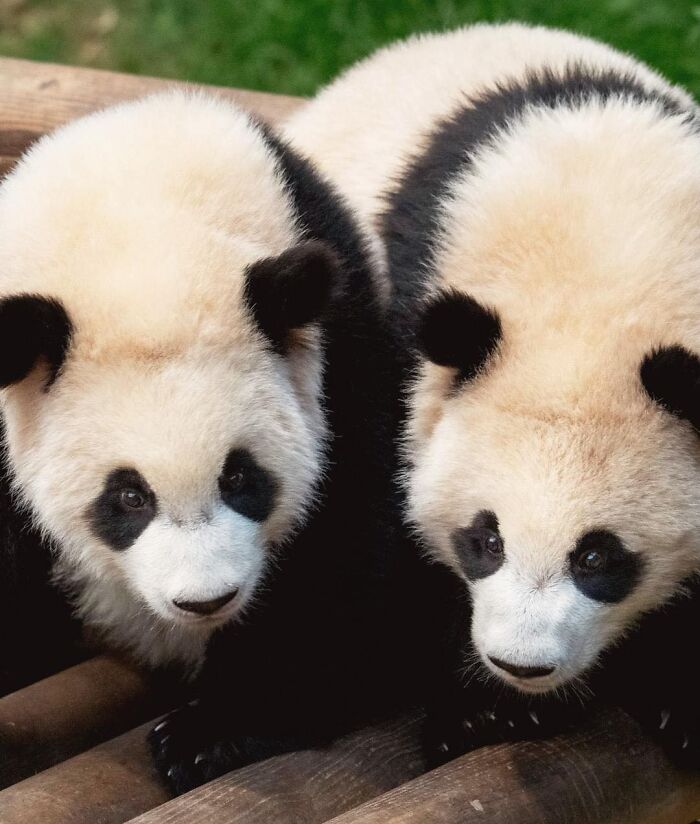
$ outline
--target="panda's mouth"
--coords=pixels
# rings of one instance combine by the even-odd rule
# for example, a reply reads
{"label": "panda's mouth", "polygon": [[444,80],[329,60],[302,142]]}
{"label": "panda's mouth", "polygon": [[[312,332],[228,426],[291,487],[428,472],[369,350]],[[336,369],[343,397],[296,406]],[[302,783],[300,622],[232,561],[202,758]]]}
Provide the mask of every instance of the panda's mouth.
{"label": "panda's mouth", "polygon": [[246,593],[236,588],[209,599],[196,599],[178,598],[166,604],[166,609],[169,619],[174,620],[179,626],[184,626],[213,629],[226,623],[241,611],[247,599]]}
{"label": "panda's mouth", "polygon": [[561,686],[568,678],[563,678],[560,668],[548,662],[526,663],[509,660],[489,655],[484,657],[483,662],[488,671],[510,686],[523,693],[532,694],[541,694],[549,692]]}

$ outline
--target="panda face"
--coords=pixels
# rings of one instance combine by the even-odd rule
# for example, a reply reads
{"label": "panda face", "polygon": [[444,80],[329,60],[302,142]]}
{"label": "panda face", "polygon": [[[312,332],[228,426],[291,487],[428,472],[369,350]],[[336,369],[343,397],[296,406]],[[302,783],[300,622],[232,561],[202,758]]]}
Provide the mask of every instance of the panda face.
{"label": "panda face", "polygon": [[661,410],[649,409],[612,419],[547,417],[468,399],[475,387],[448,400],[442,416],[416,459],[409,481],[410,513],[437,557],[452,568],[469,587],[473,604],[471,636],[481,664],[487,671],[523,692],[544,692],[574,683],[594,665],[602,652],[628,631],[641,614],[662,604],[697,567],[700,557],[700,509],[693,491],[700,480],[700,452],[694,432]]}
{"label": "panda face", "polygon": [[46,392],[39,374],[8,390],[8,441],[19,490],[46,529],[61,547],[61,564],[69,577],[95,576],[111,581],[115,598],[122,587],[157,618],[182,627],[211,628],[232,618],[250,601],[273,551],[303,518],[320,471],[323,428],[319,409],[311,416],[282,359],[251,338],[249,347],[239,346],[235,353],[204,351],[144,367],[143,362],[95,363],[68,359],[60,376]]}
{"label": "panda face", "polygon": [[700,143],[688,117],[668,117],[655,106],[620,100],[590,100],[577,107],[561,106],[545,113],[534,108],[484,146],[452,181],[441,208],[439,237],[431,263],[435,272],[416,338],[422,358],[412,390],[405,452],[410,513],[435,555],[461,576],[473,596],[472,639],[483,667],[524,692],[544,692],[576,681],[646,612],[661,606],[700,565],[700,330],[697,311],[700,304]]}

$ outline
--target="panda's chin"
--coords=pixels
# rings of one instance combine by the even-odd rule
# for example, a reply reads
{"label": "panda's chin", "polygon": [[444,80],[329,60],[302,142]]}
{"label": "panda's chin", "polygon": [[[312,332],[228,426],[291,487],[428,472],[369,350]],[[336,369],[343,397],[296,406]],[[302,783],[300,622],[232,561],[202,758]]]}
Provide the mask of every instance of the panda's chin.
{"label": "panda's chin", "polygon": [[552,673],[546,676],[522,678],[510,674],[496,667],[481,656],[482,665],[490,675],[517,692],[522,694],[534,696],[543,696],[563,688],[576,679],[577,675],[560,667]]}
{"label": "panda's chin", "polygon": [[[511,677],[506,675],[496,674],[499,679],[518,692],[529,695],[543,695],[554,691],[558,688],[563,686],[566,682],[560,679],[549,676],[535,679],[522,679]],[[489,670],[493,673],[495,671]]]}

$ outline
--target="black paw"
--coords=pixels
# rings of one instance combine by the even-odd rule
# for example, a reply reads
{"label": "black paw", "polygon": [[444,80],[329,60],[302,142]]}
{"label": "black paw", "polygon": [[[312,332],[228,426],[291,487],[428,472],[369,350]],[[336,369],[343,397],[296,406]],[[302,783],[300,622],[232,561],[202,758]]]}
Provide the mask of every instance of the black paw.
{"label": "black paw", "polygon": [[515,741],[539,739],[554,736],[575,725],[583,711],[560,705],[530,707],[526,705],[514,703],[506,706],[497,706],[492,709],[475,711],[473,714],[450,718],[427,718],[425,735],[425,749],[428,765],[432,768],[468,752],[483,746]]}
{"label": "black paw", "polygon": [[642,721],[643,727],[656,739],[676,765],[684,768],[696,770],[700,769],[700,718],[693,714],[671,706],[665,709],[650,711]]}
{"label": "black paw", "polygon": [[175,795],[179,795],[247,763],[244,755],[232,740],[228,739],[218,731],[210,718],[197,707],[196,703],[170,713],[149,733],[148,740],[157,770],[165,782]]}

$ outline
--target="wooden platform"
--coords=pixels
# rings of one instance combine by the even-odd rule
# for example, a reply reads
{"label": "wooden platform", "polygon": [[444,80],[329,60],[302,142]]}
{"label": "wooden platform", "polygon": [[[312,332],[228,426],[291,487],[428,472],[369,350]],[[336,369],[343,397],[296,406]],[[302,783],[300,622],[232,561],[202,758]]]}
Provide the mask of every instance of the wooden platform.
{"label": "wooden platform", "polygon": [[[418,742],[420,721],[417,717],[394,720],[339,741],[330,749],[284,755],[226,776],[178,799],[170,800],[154,774],[145,747],[145,733],[176,698],[155,691],[146,678],[111,658],[96,658],[0,700],[0,788],[0,824],[202,824],[322,824],[457,824],[473,822],[524,824],[687,824],[700,815],[700,777],[678,773],[625,715],[612,711],[598,716],[575,735],[544,742],[486,748],[426,774]],[[0,173],[9,170],[19,154],[42,134],[65,121],[106,105],[179,83],[0,58]],[[218,88],[215,92],[238,102],[274,123],[301,103],[293,98]]]}

